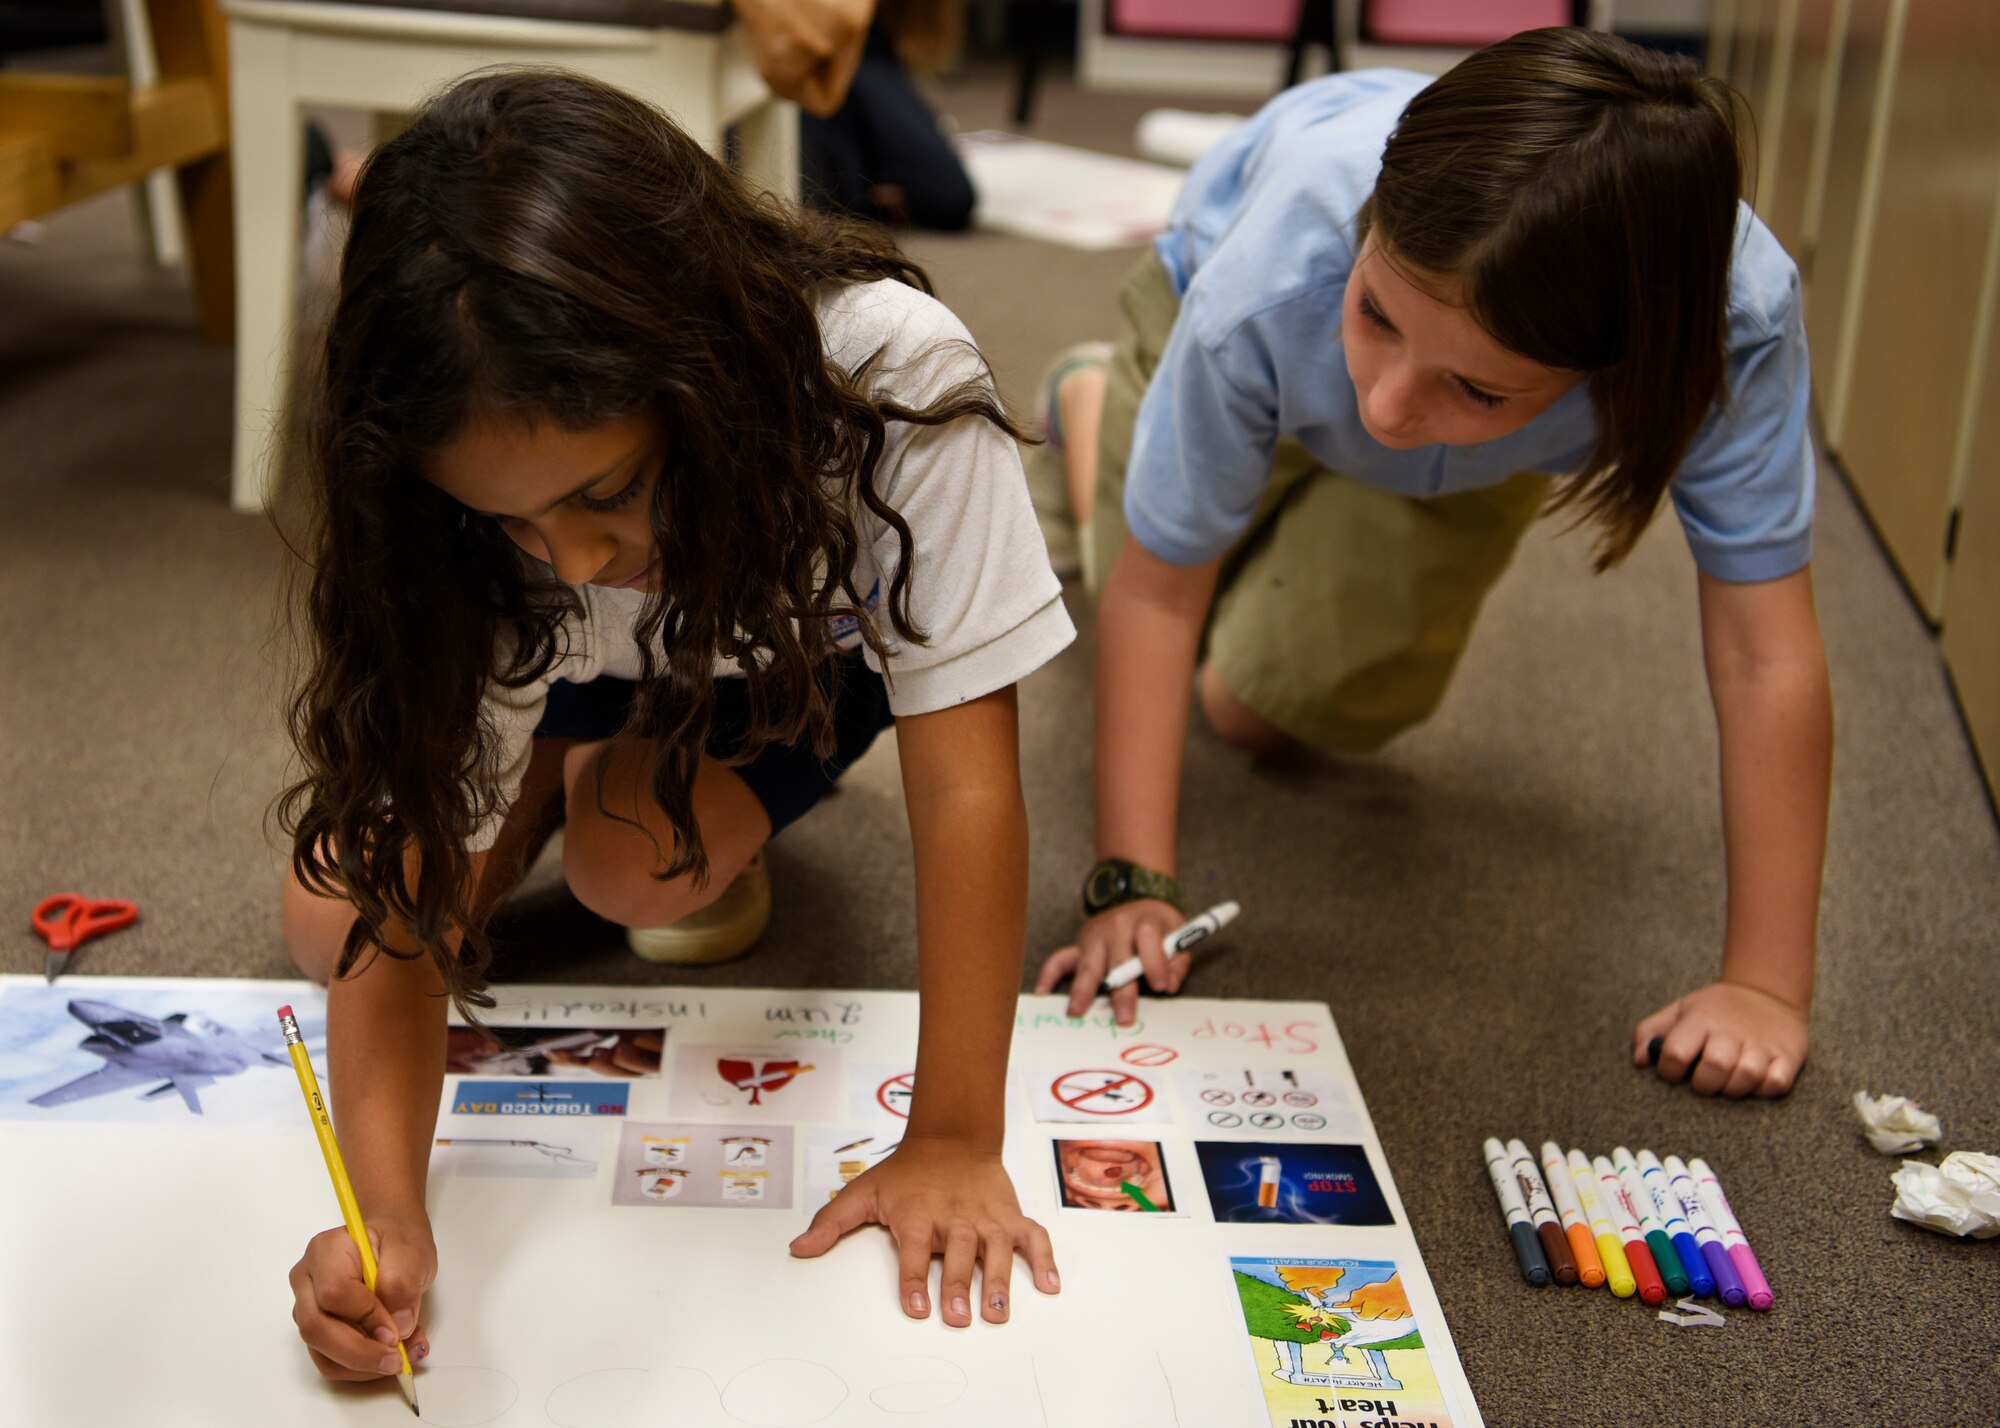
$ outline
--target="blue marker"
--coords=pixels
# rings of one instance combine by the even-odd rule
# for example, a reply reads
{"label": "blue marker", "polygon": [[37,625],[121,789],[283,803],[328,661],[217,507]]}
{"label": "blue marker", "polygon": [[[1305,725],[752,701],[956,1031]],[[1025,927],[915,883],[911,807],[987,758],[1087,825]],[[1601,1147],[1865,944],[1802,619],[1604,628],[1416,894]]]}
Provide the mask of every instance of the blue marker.
{"label": "blue marker", "polygon": [[1640,1149],[1636,1157],[1643,1184],[1662,1224],[1673,1243],[1687,1275],[1692,1295],[1702,1298],[1714,1297],[1717,1285],[1709,1263],[1674,1191],[1661,1161],[1650,1150]]}
{"label": "blue marker", "polygon": [[1695,1235],[1715,1281],[1718,1294],[1725,1304],[1736,1308],[1747,1302],[1748,1292],[1730,1257],[1718,1231],[1700,1203],[1698,1188],[1687,1167],[1677,1156],[1669,1155],[1663,1162],[1669,1182]]}

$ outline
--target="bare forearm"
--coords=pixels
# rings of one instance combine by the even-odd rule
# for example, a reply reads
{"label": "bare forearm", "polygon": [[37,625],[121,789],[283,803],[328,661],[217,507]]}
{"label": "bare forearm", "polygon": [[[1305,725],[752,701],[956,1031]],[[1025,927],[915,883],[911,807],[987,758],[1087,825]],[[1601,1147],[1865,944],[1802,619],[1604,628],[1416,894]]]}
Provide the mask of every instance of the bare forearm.
{"label": "bare forearm", "polygon": [[365,1215],[423,1212],[428,1162],[444,1072],[446,1001],[427,962],[407,963],[372,952],[355,973],[328,986],[328,1057],[333,1109],[344,1156]]}
{"label": "bare forearm", "polygon": [[1215,583],[1216,564],[1187,568],[1167,566],[1129,540],[1103,592],[1098,629],[1095,718],[1097,855],[1124,858],[1163,872],[1177,872],[1177,810],[1187,731],[1190,692],[1204,620]]}
{"label": "bare forearm", "polygon": [[952,798],[925,814],[928,832],[916,832],[920,1003],[922,1007],[917,1064],[918,1095],[912,1109],[911,1134],[950,1136],[998,1150],[1002,1141],[1004,1085],[1024,949],[1027,884],[1027,828],[1021,801]]}
{"label": "bare forearm", "polygon": [[1715,672],[1712,681],[1720,737],[1723,816],[1728,868],[1728,913],[1722,979],[1771,994],[1801,1009],[1811,1005],[1817,922],[1825,850],[1832,741],[1832,712],[1824,659],[1810,656],[1760,671]]}
{"label": "bare forearm", "polygon": [[1011,687],[967,704],[898,722],[898,738],[914,852],[918,923],[920,1014],[916,1096],[909,1129],[913,1136],[949,1137],[998,1153],[1003,1135],[1005,1078],[1024,952],[1027,887],[1027,822],[1019,781],[1015,695]]}

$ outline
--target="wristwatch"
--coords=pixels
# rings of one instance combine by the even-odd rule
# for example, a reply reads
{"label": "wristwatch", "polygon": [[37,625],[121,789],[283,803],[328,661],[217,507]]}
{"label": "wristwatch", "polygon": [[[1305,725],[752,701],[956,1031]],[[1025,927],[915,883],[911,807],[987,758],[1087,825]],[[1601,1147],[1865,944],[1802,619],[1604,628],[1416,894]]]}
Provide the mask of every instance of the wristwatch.
{"label": "wristwatch", "polygon": [[1145,899],[1156,899],[1168,902],[1184,913],[1186,908],[1185,895],[1178,880],[1170,875],[1152,870],[1123,859],[1105,859],[1097,864],[1086,878],[1083,889],[1083,905],[1087,915],[1093,915],[1122,904]]}

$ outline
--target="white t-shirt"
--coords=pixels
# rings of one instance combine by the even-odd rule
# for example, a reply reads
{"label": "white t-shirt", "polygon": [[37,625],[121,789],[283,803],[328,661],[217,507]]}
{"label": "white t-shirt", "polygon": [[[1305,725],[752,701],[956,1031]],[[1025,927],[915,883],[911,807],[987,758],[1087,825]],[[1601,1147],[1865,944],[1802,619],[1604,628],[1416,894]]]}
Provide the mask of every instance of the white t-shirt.
{"label": "white t-shirt", "polygon": [[[852,578],[886,645],[886,659],[865,648],[856,620],[835,621],[835,643],[856,650],[888,680],[890,708],[898,717],[926,713],[978,698],[1017,682],[1075,639],[1027,494],[1018,449],[1009,435],[981,418],[967,417],[937,428],[890,421],[874,481],[877,493],[910,527],[914,557],[909,589],[909,612],[925,643],[903,641],[882,609],[899,563],[895,531],[856,501],[849,506],[863,544]],[[880,351],[869,379],[873,389],[910,408],[921,408],[959,382],[983,371],[966,328],[942,303],[898,281],[884,280],[835,289],[817,309],[825,349],[832,362],[851,374]],[[636,679],[641,661],[633,630],[646,597],[643,592],[575,585],[581,613],[565,619],[557,647],[563,651],[541,678],[518,690],[490,686],[482,705],[493,735],[492,810],[469,843],[474,850],[490,847],[520,788],[551,680],[585,682],[604,675]],[[719,678],[738,673],[732,664],[718,662]]]}

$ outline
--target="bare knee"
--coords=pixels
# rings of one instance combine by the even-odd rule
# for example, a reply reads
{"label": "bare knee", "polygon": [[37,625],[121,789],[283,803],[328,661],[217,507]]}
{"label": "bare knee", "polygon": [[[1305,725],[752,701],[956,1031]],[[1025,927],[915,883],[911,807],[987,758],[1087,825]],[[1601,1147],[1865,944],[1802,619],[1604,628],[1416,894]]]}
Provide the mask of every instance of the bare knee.
{"label": "bare knee", "polygon": [[1296,742],[1293,737],[1251,709],[1228,690],[1211,666],[1204,665],[1199,672],[1198,687],[1201,706],[1207,722],[1217,735],[1232,745],[1257,754],[1272,754],[1292,748]]}
{"label": "bare knee", "polygon": [[355,917],[353,906],[344,899],[324,897],[301,885],[294,870],[286,868],[281,895],[281,923],[285,946],[295,965],[305,975],[323,986],[330,980]]}
{"label": "bare knee", "polygon": [[[717,899],[740,869],[711,866],[708,878],[697,888],[691,874],[662,880],[634,866],[634,860],[604,847],[603,831],[573,824],[565,838],[563,856],[565,880],[578,902],[601,918],[626,927],[664,926],[700,910]],[[628,837],[644,838],[640,830],[626,829]],[[664,867],[662,858],[654,866]]]}
{"label": "bare knee", "polygon": [[659,877],[674,847],[670,841],[600,808],[594,758],[603,745],[586,745],[570,751],[565,758],[565,782],[568,790],[566,829],[562,853],[565,881],[580,904],[604,919],[628,927],[664,926],[705,907],[717,898],[738,869],[711,865],[710,875],[698,888],[689,874],[669,879]]}

